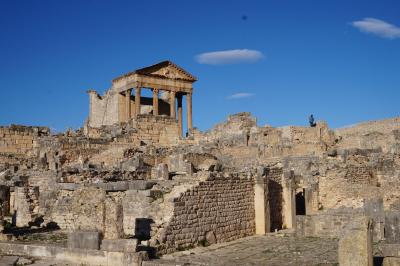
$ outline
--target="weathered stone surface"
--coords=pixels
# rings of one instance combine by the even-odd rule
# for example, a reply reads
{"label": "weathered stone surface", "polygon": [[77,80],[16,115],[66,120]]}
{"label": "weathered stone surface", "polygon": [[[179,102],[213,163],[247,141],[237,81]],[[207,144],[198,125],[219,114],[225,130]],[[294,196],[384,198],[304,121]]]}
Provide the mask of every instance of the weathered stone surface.
{"label": "weathered stone surface", "polygon": [[164,163],[162,163],[152,168],[152,170],[151,175],[152,179],[165,180],[169,180],[169,174],[168,165]]}
{"label": "weathered stone surface", "polygon": [[393,244],[395,243],[400,244],[400,225],[399,227],[400,221],[400,212],[396,211],[392,211],[390,212],[386,212],[385,215],[385,239],[387,243],[391,243]]}
{"label": "weathered stone surface", "polygon": [[38,211],[39,190],[38,187],[15,187],[14,205],[15,211],[16,222],[16,226],[20,227],[27,226],[33,221]]}
{"label": "weathered stone surface", "polygon": [[339,264],[344,266],[349,265],[360,265],[371,266],[373,265],[372,248],[372,220],[367,217],[362,217],[352,221],[352,222],[347,225],[344,234],[339,241]]}
{"label": "weathered stone surface", "polygon": [[400,266],[400,258],[392,257],[385,257],[383,260],[382,266]]}
{"label": "weathered stone surface", "polygon": [[158,250],[162,253],[167,253],[181,249],[191,247],[197,245],[205,240],[219,243],[254,234],[255,230],[254,192],[253,188],[254,182],[252,179],[236,177],[232,177],[225,178],[217,174],[213,174],[205,181],[182,194],[174,200],[174,213],[162,237],[160,236],[161,245]]}
{"label": "weathered stone surface", "polygon": [[68,234],[68,245],[67,243],[68,248],[79,249],[90,249],[99,250],[100,248],[100,243],[101,241],[99,232],[83,231],[75,231]]}
{"label": "weathered stone surface", "polygon": [[122,204],[120,200],[118,199],[106,198],[105,201],[105,218],[104,223],[105,227],[104,232],[104,239],[116,239],[121,238],[124,236],[123,227],[123,213]]}
{"label": "weathered stone surface", "polygon": [[74,192],[72,197],[71,210],[73,217],[72,223],[73,230],[77,230],[94,231],[104,232],[105,224],[104,225],[105,210],[105,206],[106,194],[104,190],[96,188],[89,187],[87,188],[81,188],[75,191]]}
{"label": "weathered stone surface", "polygon": [[4,257],[0,257],[0,265],[9,266],[13,266],[17,265],[17,264],[19,257],[17,256],[2,256]]}
{"label": "weathered stone surface", "polygon": [[103,239],[101,243],[101,250],[116,252],[136,252],[138,242],[137,239],[117,239],[111,240],[107,239]]}
{"label": "weathered stone surface", "polygon": [[243,238],[227,243],[221,243],[207,247],[200,247],[185,251],[173,253],[167,257],[156,260],[145,261],[142,266],[179,265],[199,265],[212,266],[239,265],[267,265],[275,266],[286,265],[290,266],[307,265],[338,265],[338,260],[337,251],[338,247],[337,240],[326,238],[282,236],[270,234],[266,236],[254,236]]}

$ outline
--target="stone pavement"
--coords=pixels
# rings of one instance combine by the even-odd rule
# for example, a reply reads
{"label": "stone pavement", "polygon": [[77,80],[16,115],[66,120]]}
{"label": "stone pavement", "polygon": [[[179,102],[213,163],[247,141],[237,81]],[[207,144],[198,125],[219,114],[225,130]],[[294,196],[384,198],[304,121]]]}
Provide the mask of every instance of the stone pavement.
{"label": "stone pavement", "polygon": [[337,239],[308,237],[297,237],[288,235],[276,234],[270,234],[266,236],[253,236],[226,243],[218,244],[207,247],[201,247],[164,256],[161,259],[143,262],[143,266],[196,265],[214,265],[218,266],[223,265],[280,265],[297,265],[338,265],[338,258],[337,253],[338,247],[338,243]]}

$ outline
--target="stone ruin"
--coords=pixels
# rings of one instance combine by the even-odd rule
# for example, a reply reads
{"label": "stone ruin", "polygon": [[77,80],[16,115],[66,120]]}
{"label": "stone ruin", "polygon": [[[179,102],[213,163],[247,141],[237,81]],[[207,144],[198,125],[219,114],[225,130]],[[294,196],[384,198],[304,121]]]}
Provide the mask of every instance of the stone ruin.
{"label": "stone ruin", "polygon": [[[47,127],[13,125],[0,127],[0,237],[0,255],[50,259],[71,263],[93,265],[158,265],[154,259],[197,247],[227,242],[254,235],[267,235],[282,232],[297,237],[329,238],[338,240],[337,261],[342,265],[368,265],[380,260],[383,265],[400,265],[400,118],[368,122],[346,128],[331,130],[324,121],[318,121],[314,127],[291,126],[283,127],[258,126],[255,118],[248,113],[233,114],[224,122],[205,132],[201,132],[192,126],[192,85],[196,78],[171,62],[167,61],[134,71],[113,80],[112,88],[101,97],[94,91],[89,91],[90,103],[89,117],[83,128],[53,135]],[[182,96],[186,96],[188,131],[184,137],[182,122]],[[153,92],[153,99],[141,98],[141,88],[150,88]],[[165,92],[159,100],[160,89]],[[135,97],[130,96],[134,87]]]}

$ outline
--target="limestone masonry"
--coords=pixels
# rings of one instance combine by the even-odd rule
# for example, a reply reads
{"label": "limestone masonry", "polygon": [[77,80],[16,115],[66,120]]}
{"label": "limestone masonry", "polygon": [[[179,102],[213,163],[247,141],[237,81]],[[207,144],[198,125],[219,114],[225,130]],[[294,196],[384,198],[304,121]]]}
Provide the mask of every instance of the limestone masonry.
{"label": "limestone masonry", "polygon": [[[205,132],[201,132],[193,126],[192,111],[193,84],[198,79],[168,60],[158,64],[131,72],[114,79],[111,87],[103,96],[89,89],[89,117],[82,128],[53,135],[47,127],[13,125],[0,127],[0,266],[13,261],[22,265],[51,261],[58,265],[190,265],[365,265],[400,265],[400,118],[373,121],[335,130],[330,129],[325,121],[318,121],[315,127],[288,126],[276,128],[268,126],[260,127],[250,113],[241,113],[229,116],[226,121]],[[292,250],[303,244],[310,247],[303,251],[307,258]],[[233,246],[245,249],[247,244],[253,255],[245,256]],[[142,89],[151,89],[153,98],[141,96]],[[187,133],[183,126],[183,105],[186,109]]]}

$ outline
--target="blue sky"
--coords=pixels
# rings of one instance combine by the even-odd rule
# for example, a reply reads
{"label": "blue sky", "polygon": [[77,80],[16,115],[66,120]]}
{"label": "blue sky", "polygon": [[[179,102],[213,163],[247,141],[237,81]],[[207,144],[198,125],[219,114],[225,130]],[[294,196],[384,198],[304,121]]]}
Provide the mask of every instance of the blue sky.
{"label": "blue sky", "polygon": [[0,124],[45,125],[57,130],[63,130],[68,127],[79,128],[88,115],[88,97],[85,91],[91,87],[102,93],[110,87],[112,77],[168,59],[185,68],[200,80],[194,84],[193,109],[194,125],[204,130],[226,119],[228,114],[247,111],[257,117],[260,125],[269,124],[273,126],[291,125],[307,125],[308,115],[312,112],[316,119],[325,119],[332,128],[364,121],[399,116],[400,80],[400,2],[395,0],[359,1],[331,0],[317,1],[101,1],[36,1],[0,0]]}

